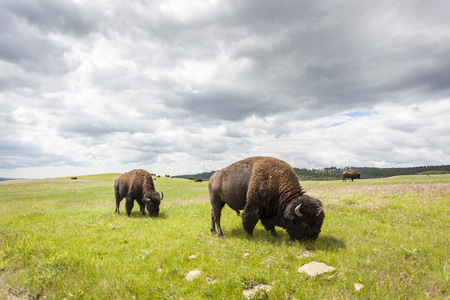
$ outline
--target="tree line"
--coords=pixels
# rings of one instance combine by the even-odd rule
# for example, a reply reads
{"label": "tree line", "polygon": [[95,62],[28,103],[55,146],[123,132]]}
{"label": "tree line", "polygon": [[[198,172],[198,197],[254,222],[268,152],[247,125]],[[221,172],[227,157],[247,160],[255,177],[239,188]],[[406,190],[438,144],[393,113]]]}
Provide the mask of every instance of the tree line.
{"label": "tree line", "polygon": [[294,168],[295,171],[300,180],[333,180],[342,179],[342,173],[347,170],[355,170],[361,174],[361,178],[369,179],[370,178],[379,178],[403,175],[433,174],[446,174],[450,173],[450,165],[443,165],[439,166],[425,166],[401,168],[386,168],[364,167],[344,167],[342,168],[332,167],[320,169],[316,169]]}
{"label": "tree line", "polygon": [[[330,167],[319,169],[293,168],[300,180],[315,180],[319,181],[328,180],[337,180],[342,179],[342,173],[347,170],[355,170],[361,174],[362,179],[390,177],[402,175],[435,174],[450,174],[450,165],[442,165],[440,166],[425,166],[401,168],[386,168],[364,167],[356,167],[352,166],[348,167]],[[215,171],[205,172],[196,174],[173,176],[177,178],[200,178],[208,181],[209,179]]]}

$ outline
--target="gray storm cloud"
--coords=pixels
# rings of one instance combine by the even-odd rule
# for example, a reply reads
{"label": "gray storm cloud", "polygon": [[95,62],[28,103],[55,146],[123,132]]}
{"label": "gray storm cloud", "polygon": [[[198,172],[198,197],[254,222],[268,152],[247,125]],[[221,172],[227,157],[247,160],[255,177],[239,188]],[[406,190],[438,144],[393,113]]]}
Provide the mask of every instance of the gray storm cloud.
{"label": "gray storm cloud", "polygon": [[81,1],[67,2],[36,0],[0,3],[0,106],[0,177],[41,177],[80,173],[122,172],[135,167],[147,168],[156,172],[178,174],[215,170],[250,155],[269,155],[283,159],[297,167],[356,166],[403,166],[449,164],[450,158],[445,150],[450,146],[444,137],[449,128],[450,58],[450,35],[449,6],[437,1],[325,1],[318,3],[303,1],[247,1],[238,3],[211,1],[169,1],[159,2]]}

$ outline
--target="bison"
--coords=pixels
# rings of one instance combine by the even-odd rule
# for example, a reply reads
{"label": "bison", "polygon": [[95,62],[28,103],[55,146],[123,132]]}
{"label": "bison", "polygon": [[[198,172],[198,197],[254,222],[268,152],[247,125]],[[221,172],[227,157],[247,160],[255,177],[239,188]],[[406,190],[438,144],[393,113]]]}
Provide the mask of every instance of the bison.
{"label": "bison", "polygon": [[346,170],[348,171],[344,171],[342,175],[342,179],[345,183],[346,179],[347,178],[351,178],[352,183],[354,181],[352,180],[356,178],[360,179],[360,173],[359,173],[354,170]]}
{"label": "bison", "polygon": [[250,238],[259,219],[263,225],[274,237],[278,237],[274,226],[284,227],[292,240],[314,240],[318,237],[325,216],[321,201],[306,195],[299,182],[295,172],[290,165],[279,159],[268,157],[252,157],[237,162],[214,173],[209,181],[209,190],[211,205],[211,232],[216,234],[216,223],[219,237],[223,238],[223,233],[220,225],[221,211],[225,204],[238,213],[242,209],[242,227]]}
{"label": "bison", "polygon": [[155,189],[153,182],[152,175],[148,172],[142,169],[136,169],[121,175],[115,180],[114,187],[116,202],[116,213],[120,215],[119,207],[120,203],[125,196],[126,200],[126,206],[127,216],[130,216],[134,204],[134,200],[136,200],[140,206],[140,210],[144,216],[146,207],[150,216],[155,217],[159,216],[159,207],[164,195],[161,191],[161,196]]}

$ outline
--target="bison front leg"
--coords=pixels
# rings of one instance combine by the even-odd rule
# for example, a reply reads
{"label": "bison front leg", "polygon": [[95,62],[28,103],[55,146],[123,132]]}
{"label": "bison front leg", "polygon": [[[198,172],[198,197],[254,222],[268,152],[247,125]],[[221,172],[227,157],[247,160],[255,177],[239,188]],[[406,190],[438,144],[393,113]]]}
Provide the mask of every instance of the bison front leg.
{"label": "bison front leg", "polygon": [[132,207],[133,209],[134,203],[134,199],[126,198],[126,202],[125,204],[128,218],[129,216],[130,218]]}
{"label": "bison front leg", "polygon": [[276,238],[279,238],[279,235],[276,233],[275,228],[275,224],[274,226],[270,220],[265,218],[261,218],[261,221],[266,230],[270,231],[271,235]]}
{"label": "bison front leg", "polygon": [[145,212],[145,203],[144,203],[141,201],[139,202],[138,203],[140,207],[140,210],[142,214],[143,215],[147,214]]}
{"label": "bison front leg", "polygon": [[260,217],[257,209],[252,209],[247,206],[246,206],[242,214],[241,213],[242,223],[243,228],[247,233],[247,237],[249,238],[253,236],[253,231]]}

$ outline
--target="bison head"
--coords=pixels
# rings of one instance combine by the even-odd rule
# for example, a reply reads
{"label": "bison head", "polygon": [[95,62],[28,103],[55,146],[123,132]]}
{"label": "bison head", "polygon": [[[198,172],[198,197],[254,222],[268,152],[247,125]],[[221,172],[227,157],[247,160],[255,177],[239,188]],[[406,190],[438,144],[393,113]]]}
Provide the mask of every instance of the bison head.
{"label": "bison head", "polygon": [[318,236],[321,230],[321,227],[325,216],[321,201],[313,198],[307,195],[304,195],[288,204],[284,212],[285,221],[286,223],[284,227],[292,239],[302,240],[300,241],[309,240],[315,240]]}
{"label": "bison head", "polygon": [[150,216],[153,217],[157,217],[159,214],[159,208],[161,201],[163,198],[163,192],[161,192],[162,197],[158,192],[154,191],[149,191],[144,194],[143,200],[145,204]]}

